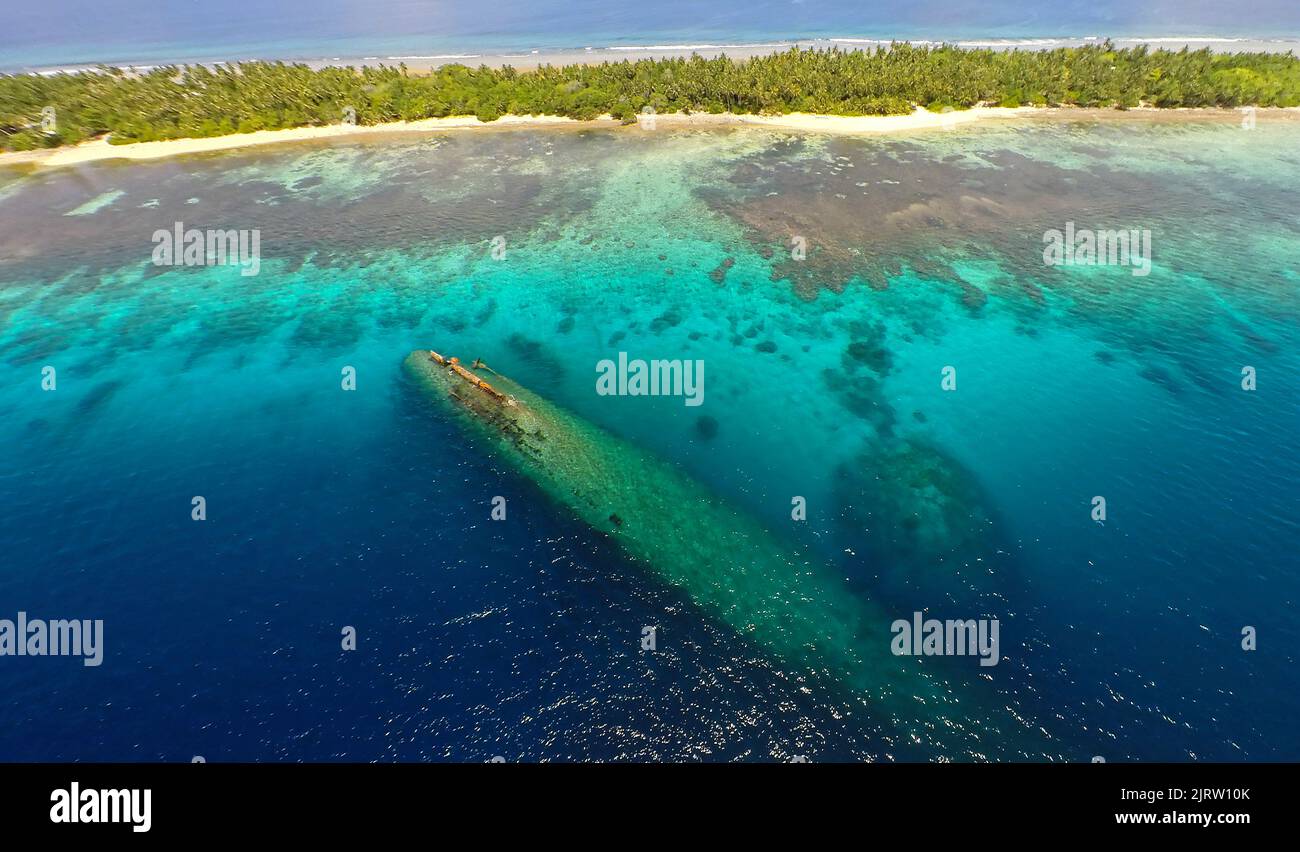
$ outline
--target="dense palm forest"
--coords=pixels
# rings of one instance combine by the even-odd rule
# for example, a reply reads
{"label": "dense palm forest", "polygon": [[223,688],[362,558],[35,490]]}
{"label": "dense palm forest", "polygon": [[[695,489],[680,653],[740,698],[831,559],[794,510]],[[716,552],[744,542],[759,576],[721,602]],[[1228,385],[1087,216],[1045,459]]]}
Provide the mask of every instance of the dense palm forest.
{"label": "dense palm forest", "polygon": [[1144,104],[1162,107],[1300,106],[1300,59],[1288,54],[1118,49],[1108,43],[1047,51],[994,51],[896,44],[871,51],[800,50],[740,61],[697,57],[541,68],[532,71],[451,65],[417,76],[404,67],[322,68],[259,61],[219,66],[162,67],[139,75],[108,67],[76,74],[0,76],[0,149],[20,150],[74,143],[106,133],[121,143],[337,123],[353,115],[358,125],[466,114],[489,122],[504,114],[543,114],[588,119],[607,113],[630,123],[641,111],[780,114],[792,112],[851,115],[907,113],[916,106],[967,108],[979,103],[1002,105],[1067,105],[1126,108]]}

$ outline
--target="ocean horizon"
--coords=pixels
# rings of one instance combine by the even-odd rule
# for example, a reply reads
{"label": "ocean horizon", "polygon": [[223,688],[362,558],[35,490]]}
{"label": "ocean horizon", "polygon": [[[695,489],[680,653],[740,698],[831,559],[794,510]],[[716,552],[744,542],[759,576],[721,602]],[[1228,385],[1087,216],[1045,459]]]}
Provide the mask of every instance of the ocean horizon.
{"label": "ocean horizon", "polygon": [[688,40],[670,32],[657,36],[612,34],[586,40],[597,44],[561,43],[539,43],[533,38],[510,43],[497,38],[486,40],[459,39],[450,41],[415,40],[315,42],[268,42],[234,43],[216,49],[174,45],[106,50],[89,46],[81,51],[14,51],[0,56],[0,73],[45,75],[89,71],[106,66],[141,72],[168,65],[215,65],[246,61],[279,61],[305,64],[311,67],[405,65],[415,71],[456,63],[474,66],[530,68],[548,64],[558,66],[655,58],[724,55],[739,59],[793,49],[873,50],[897,42],[934,46],[947,44],[969,49],[1018,50],[1051,50],[1064,47],[1080,47],[1109,40],[1118,47],[1148,46],[1173,50],[1207,48],[1215,52],[1286,53],[1300,51],[1300,35],[1255,36],[1221,35],[1083,36],[997,38],[985,36],[899,35],[756,35],[751,39]]}
{"label": "ocean horizon", "polygon": [[848,0],[797,0],[793,2],[722,0],[703,7],[681,0],[636,3],[550,0],[494,4],[490,12],[473,3],[388,0],[384,2],[276,0],[247,9],[170,0],[142,9],[129,1],[55,0],[8,9],[0,36],[0,72],[75,70],[100,64],[123,66],[224,62],[254,59],[351,64],[400,61],[575,62],[589,51],[610,56],[776,48],[797,44],[851,48],[903,41],[1042,50],[1108,38],[1124,43],[1283,52],[1294,49],[1300,36],[1300,11],[1292,4],[1267,0],[1250,15],[1200,2],[1173,15],[1159,3],[1139,9],[1115,0],[1067,6],[1057,16],[1015,0],[976,4],[925,1],[904,9]]}
{"label": "ocean horizon", "polygon": [[[142,73],[166,65],[218,65],[249,61],[300,63],[310,67],[404,65],[415,72],[448,65],[528,68],[692,56],[746,58],[790,50],[874,50],[900,41],[922,46],[951,45],[965,49],[1040,50],[1088,46],[1109,40],[1119,48],[1148,45],[1157,50],[1206,49],[1216,52],[1286,53],[1300,51],[1300,36],[1172,35],[1134,36],[1082,36],[1006,38],[921,35],[907,36],[757,35],[751,40],[690,40],[669,32],[658,37],[610,35],[590,40],[593,44],[537,44],[533,38],[506,45],[499,39],[480,41],[464,39],[439,43],[425,40],[314,42],[276,42],[236,43],[217,49],[172,45],[104,51],[92,47],[78,53],[12,53],[1,57],[0,73],[48,75],[92,71],[105,66]],[[58,56],[92,57],[72,60]]]}

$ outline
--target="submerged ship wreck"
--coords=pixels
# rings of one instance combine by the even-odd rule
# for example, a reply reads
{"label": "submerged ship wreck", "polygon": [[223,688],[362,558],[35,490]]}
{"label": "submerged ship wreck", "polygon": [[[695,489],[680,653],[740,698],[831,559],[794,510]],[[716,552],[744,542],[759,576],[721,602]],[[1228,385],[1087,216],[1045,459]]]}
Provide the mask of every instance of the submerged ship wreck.
{"label": "submerged ship wreck", "polygon": [[[452,415],[471,436],[511,467],[535,482],[556,504],[571,511],[592,528],[612,537],[625,553],[689,596],[696,605],[769,653],[797,677],[814,671],[862,702],[895,759],[1042,759],[1050,754],[1049,739],[1006,708],[990,706],[995,697],[985,684],[950,683],[915,659],[890,653],[890,623],[903,614],[889,612],[848,590],[841,580],[801,557],[753,519],[731,507],[667,463],[547,401],[476,360],[469,366],[431,350],[417,350],[406,358],[405,368],[427,395]],[[963,680],[975,681],[980,666],[973,666]]]}

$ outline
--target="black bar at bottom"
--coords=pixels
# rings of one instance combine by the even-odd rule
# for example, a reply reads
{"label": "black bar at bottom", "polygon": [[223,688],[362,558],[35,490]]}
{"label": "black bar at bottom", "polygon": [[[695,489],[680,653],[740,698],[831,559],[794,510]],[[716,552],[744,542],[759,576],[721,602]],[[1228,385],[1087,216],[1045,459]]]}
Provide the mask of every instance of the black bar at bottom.
{"label": "black bar at bottom", "polygon": [[899,765],[665,765],[229,764],[0,764],[0,815],[5,830],[89,839],[262,837],[429,830],[431,819],[443,824],[474,822],[491,831],[525,828],[520,820],[562,818],[567,823],[582,814],[610,817],[672,813],[675,819],[717,818],[718,806],[748,819],[850,814],[874,828],[923,827],[929,832],[971,825],[1009,837],[1043,830],[1184,838],[1192,833],[1224,840],[1256,826],[1284,829],[1295,784],[1295,764]]}

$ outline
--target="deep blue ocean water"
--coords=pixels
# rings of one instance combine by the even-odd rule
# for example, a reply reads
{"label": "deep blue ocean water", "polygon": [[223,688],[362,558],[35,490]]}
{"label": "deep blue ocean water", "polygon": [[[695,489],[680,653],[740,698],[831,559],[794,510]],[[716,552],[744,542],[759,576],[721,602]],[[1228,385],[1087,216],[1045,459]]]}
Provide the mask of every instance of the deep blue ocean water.
{"label": "deep blue ocean water", "polygon": [[[1275,760],[1300,756],[1295,724],[1300,481],[1295,187],[1300,169],[1293,123],[1162,124],[1134,120],[993,127],[857,141],[754,130],[480,133],[289,146],[184,159],[4,176],[0,191],[0,617],[104,618],[107,658],[97,669],[67,658],[0,658],[0,760],[583,760],[907,759],[830,670],[810,679],[720,623],[475,447],[414,392],[399,363],[420,346],[479,358],[575,412],[668,460],[870,599],[898,614],[1003,618],[1000,666],[949,665],[963,698],[1009,706],[1048,737],[1026,759]],[[1067,221],[1153,230],[1153,273],[1143,280],[1123,268],[1045,269],[1040,234]],[[705,360],[706,404],[596,396],[593,364],[620,352]],[[262,272],[151,266],[151,233],[174,224],[261,229]],[[814,248],[805,267],[784,259],[790,233],[806,233]],[[808,522],[790,522],[792,494],[808,498]],[[659,626],[657,650],[640,651],[644,625]],[[1240,389],[1241,366],[1257,368],[1258,391]],[[940,389],[943,366],[958,367],[958,391]],[[207,521],[190,520],[192,496],[207,498]],[[58,368],[58,390],[40,389],[44,365]],[[358,651],[340,649],[342,627],[357,628]],[[507,498],[508,520],[488,519],[496,495]],[[1093,496],[1109,501],[1104,525],[1090,517]],[[1258,651],[1241,650],[1244,625],[1258,630]],[[340,389],[342,367],[356,367],[357,390]],[[863,652],[887,654],[889,634]]]}

